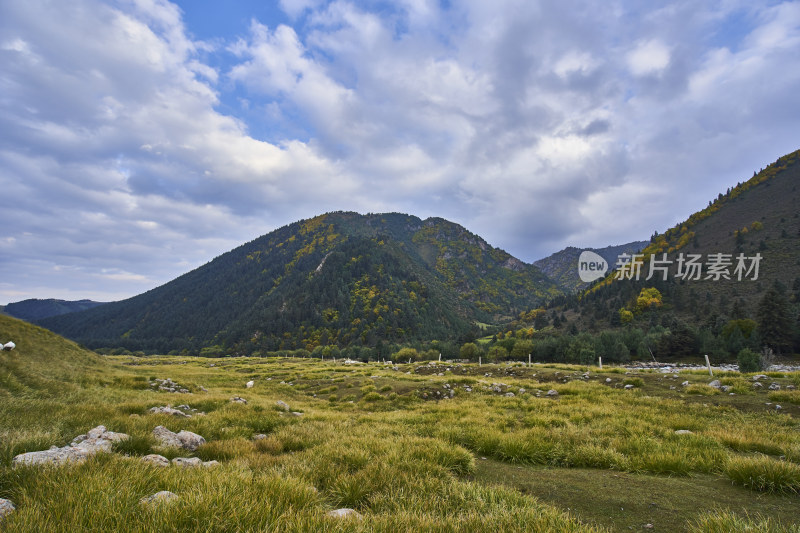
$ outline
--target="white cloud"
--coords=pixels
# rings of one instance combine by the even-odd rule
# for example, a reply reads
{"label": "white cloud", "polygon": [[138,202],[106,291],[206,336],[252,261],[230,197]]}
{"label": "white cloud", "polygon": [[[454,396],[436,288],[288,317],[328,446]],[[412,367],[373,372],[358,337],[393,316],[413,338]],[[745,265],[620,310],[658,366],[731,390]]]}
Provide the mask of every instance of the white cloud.
{"label": "white cloud", "polygon": [[649,40],[638,44],[627,56],[628,65],[632,73],[637,76],[642,76],[658,74],[668,66],[670,61],[670,50],[665,44],[657,40]]}
{"label": "white cloud", "polygon": [[[627,238],[643,238],[704,206],[707,200],[775,157],[797,148],[795,118],[800,112],[799,4],[673,3],[659,10],[621,2],[601,11],[589,4],[472,1],[447,4],[410,0],[387,6],[342,1],[282,0],[281,7],[293,23],[269,27],[256,19],[236,37],[222,36],[212,45],[189,38],[178,8],[167,0],[80,0],[58,3],[32,0],[3,3],[0,11],[0,188],[9,207],[0,211],[0,301],[18,299],[22,286],[40,298],[79,293],[134,294],[171,278],[240,243],[294,220],[334,209],[402,211],[451,218],[522,258],[530,261],[572,243],[601,246]],[[626,209],[639,219],[636,228],[614,228],[609,213]],[[725,25],[737,16],[736,33]]]}

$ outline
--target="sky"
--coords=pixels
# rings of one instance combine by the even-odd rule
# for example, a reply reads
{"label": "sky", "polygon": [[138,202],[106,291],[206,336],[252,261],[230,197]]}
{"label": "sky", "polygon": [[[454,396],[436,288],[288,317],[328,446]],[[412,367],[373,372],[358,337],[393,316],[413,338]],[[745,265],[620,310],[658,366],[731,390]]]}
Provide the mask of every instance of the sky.
{"label": "sky", "polygon": [[0,0],[0,304],[31,298],[118,300],[155,288],[241,244],[294,221],[334,210],[405,213],[450,219],[528,263],[568,246],[599,247],[646,239],[687,218],[725,190],[800,145],[800,3],[740,0],[676,1],[396,0],[167,1],[163,0]]}

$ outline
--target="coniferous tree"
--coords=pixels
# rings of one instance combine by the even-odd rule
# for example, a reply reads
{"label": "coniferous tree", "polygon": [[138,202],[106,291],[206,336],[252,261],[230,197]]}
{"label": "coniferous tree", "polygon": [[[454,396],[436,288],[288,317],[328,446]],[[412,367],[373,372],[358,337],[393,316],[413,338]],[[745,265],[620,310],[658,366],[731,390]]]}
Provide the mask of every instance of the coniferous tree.
{"label": "coniferous tree", "polygon": [[759,332],[762,342],[776,352],[781,353],[790,347],[792,336],[792,323],[790,317],[789,303],[780,286],[774,285],[763,296],[758,306],[757,317]]}

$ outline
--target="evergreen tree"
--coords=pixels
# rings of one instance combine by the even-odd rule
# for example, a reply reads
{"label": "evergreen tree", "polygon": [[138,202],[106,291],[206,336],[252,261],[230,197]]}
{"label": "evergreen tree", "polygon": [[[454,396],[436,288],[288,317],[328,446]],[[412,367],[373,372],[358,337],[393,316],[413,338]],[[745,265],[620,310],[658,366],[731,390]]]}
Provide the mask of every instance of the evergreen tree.
{"label": "evergreen tree", "polygon": [[758,306],[757,317],[759,332],[762,342],[776,352],[781,353],[790,347],[792,336],[792,323],[790,317],[789,303],[780,286],[774,285],[763,296]]}

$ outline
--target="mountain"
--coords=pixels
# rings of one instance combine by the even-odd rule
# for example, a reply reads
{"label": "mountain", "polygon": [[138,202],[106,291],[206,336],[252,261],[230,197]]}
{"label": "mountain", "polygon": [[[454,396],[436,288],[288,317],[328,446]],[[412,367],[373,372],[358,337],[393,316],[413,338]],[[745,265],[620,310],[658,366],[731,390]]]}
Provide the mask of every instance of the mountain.
{"label": "mountain", "polygon": [[[763,321],[763,304],[767,295],[779,301],[790,323],[796,324],[800,295],[800,150],[780,158],[745,181],[718,195],[707,207],[660,235],[656,234],[642,253],[644,258],[640,279],[614,279],[614,274],[596,283],[581,295],[554,302],[572,316],[580,327],[596,330],[619,324],[620,309],[624,308],[632,313],[625,318],[646,329],[657,323],[671,329],[691,330],[729,337],[731,321],[746,320],[758,322],[762,331],[770,326]],[[680,256],[684,261],[695,255],[701,269],[699,280],[696,275],[678,277]],[[643,310],[639,296],[648,288],[656,289],[659,293]],[[646,280],[651,265],[668,267],[666,281],[657,269],[652,279]],[[751,331],[743,331],[746,338]]]}
{"label": "mountain", "polygon": [[635,241],[630,243],[602,248],[589,248],[583,249],[570,246],[545,258],[538,260],[532,263],[564,290],[568,292],[587,288],[589,283],[582,282],[578,274],[578,259],[581,253],[585,250],[593,251],[605,259],[612,269],[617,263],[618,257],[622,254],[635,254],[651,243],[648,241]]}
{"label": "mountain", "polygon": [[422,219],[398,213],[361,215],[347,212],[335,212],[296,222],[251,241],[162,286],[132,298],[80,312],[43,319],[38,323],[91,347],[123,347],[133,350],[198,352],[205,347],[205,353],[255,353],[269,350],[361,345],[366,346],[434,339],[445,340],[474,335],[478,324],[503,322],[562,293],[537,267],[522,262],[452,222],[439,218]]}
{"label": "mountain", "polygon": [[69,301],[54,299],[28,299],[22,301],[7,304],[2,310],[5,314],[31,322],[34,322],[49,317],[93,308],[104,304],[104,302],[97,302],[85,299],[77,301]]}

